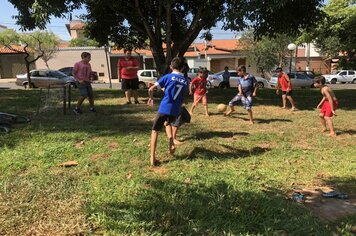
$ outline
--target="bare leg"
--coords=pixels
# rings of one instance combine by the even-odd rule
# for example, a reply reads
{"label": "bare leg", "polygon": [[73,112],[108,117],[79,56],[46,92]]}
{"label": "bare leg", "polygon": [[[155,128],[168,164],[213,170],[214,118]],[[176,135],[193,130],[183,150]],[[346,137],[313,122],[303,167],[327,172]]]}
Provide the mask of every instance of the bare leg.
{"label": "bare leg", "polygon": [[326,120],[324,118],[324,114],[320,113],[322,114],[319,115],[321,119],[322,128],[322,132],[326,132],[327,131],[326,124]]}
{"label": "bare leg", "polygon": [[179,141],[177,138],[177,132],[179,127],[173,126],[172,127],[172,132],[173,140],[175,145],[179,145],[183,143],[184,142]]}
{"label": "bare leg", "polygon": [[125,92],[125,96],[127,100],[128,103],[131,103],[131,90],[126,90]]}
{"label": "bare leg", "polygon": [[287,96],[286,95],[282,95],[282,99],[283,107],[281,108],[286,109],[286,100]]}
{"label": "bare leg", "polygon": [[205,111],[205,115],[208,116],[209,116],[208,107],[208,105],[206,104],[204,105]]}
{"label": "bare leg", "polygon": [[196,106],[194,103],[193,103],[189,112],[192,116],[194,110]]}
{"label": "bare leg", "polygon": [[150,162],[151,166],[155,166],[156,162],[156,158],[155,154],[157,142],[158,136],[158,132],[154,130],[153,129],[151,134],[150,151]]}
{"label": "bare leg", "polygon": [[330,134],[329,135],[333,137],[337,136],[336,135],[333,124],[331,117],[325,117],[325,119],[327,123],[330,130]]}
{"label": "bare leg", "polygon": [[248,111],[249,121],[250,124],[254,124],[253,118],[253,114],[252,110],[246,110]]}
{"label": "bare leg", "polygon": [[296,109],[293,98],[291,96],[287,96],[287,98],[289,101],[292,107],[291,110],[294,111]]}
{"label": "bare leg", "polygon": [[172,154],[174,154],[176,147],[175,149],[174,139],[173,141],[172,127],[171,125],[167,125],[166,128],[166,133],[169,140],[169,152]]}
{"label": "bare leg", "polygon": [[137,102],[138,102],[138,94],[137,90],[132,90],[132,94],[134,98],[134,101]]}
{"label": "bare leg", "polygon": [[93,108],[94,106],[94,98],[89,98],[90,107]]}
{"label": "bare leg", "polygon": [[234,108],[234,106],[229,106],[229,111],[228,111],[225,113],[223,114],[226,116],[230,115],[231,113],[235,111]]}
{"label": "bare leg", "polygon": [[80,108],[81,104],[82,104],[86,97],[81,96],[78,100],[77,105],[77,106],[75,107]]}

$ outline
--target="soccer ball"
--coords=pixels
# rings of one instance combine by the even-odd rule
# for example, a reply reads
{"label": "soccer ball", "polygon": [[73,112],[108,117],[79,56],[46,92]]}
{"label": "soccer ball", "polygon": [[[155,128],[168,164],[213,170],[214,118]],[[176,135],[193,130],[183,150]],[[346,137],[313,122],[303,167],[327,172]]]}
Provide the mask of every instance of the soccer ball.
{"label": "soccer ball", "polygon": [[217,106],[217,110],[220,112],[225,112],[227,108],[228,107],[224,104],[220,104]]}

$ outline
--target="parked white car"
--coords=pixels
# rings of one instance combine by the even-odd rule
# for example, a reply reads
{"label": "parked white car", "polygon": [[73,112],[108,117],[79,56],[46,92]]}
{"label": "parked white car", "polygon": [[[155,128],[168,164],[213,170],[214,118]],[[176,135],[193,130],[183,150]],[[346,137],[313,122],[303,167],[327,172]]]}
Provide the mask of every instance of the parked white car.
{"label": "parked white car", "polygon": [[139,89],[144,89],[148,88],[154,84],[157,80],[158,75],[156,70],[151,69],[149,70],[138,70],[137,74],[139,81]]}
{"label": "parked white car", "polygon": [[[313,88],[314,86],[314,80],[310,78],[310,77],[303,73],[295,72],[290,72],[292,73],[287,73],[291,81],[293,89],[294,88]],[[278,82],[278,78],[277,74],[273,74],[275,75],[272,75],[270,82],[271,87],[276,87]]]}
{"label": "parked white car", "polygon": [[[205,68],[200,67],[198,68],[189,68],[188,72],[187,74],[190,80],[192,80],[196,77],[197,77],[200,70]],[[210,71],[208,71],[209,76],[210,75],[213,75],[214,73]]]}
{"label": "parked white car", "polygon": [[334,84],[338,82],[343,83],[356,83],[356,74],[354,70],[342,70],[340,71],[335,71],[331,74],[323,75],[325,78],[327,83],[329,83]]}
{"label": "parked white car", "polygon": [[[225,72],[223,71],[222,71],[215,74],[211,75],[208,76],[208,81],[211,85],[211,87],[222,87],[222,80],[223,82],[222,74]],[[238,83],[238,81],[237,81],[239,77],[237,74],[236,70],[229,70],[230,76],[230,87],[237,87]],[[269,82],[265,79],[261,77],[255,76],[255,77],[257,81],[257,85],[259,88],[270,87]]]}

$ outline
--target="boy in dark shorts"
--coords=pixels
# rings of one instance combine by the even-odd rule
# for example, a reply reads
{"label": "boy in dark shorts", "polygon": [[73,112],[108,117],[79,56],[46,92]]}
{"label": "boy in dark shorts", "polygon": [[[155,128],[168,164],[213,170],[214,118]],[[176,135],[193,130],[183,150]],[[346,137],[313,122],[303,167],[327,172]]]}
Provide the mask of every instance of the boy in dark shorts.
{"label": "boy in dark shorts", "polygon": [[333,137],[337,136],[336,135],[331,117],[334,115],[336,116],[336,112],[335,111],[338,107],[338,101],[334,93],[329,87],[325,85],[325,79],[323,76],[319,76],[314,79],[314,85],[316,88],[320,88],[321,94],[324,96],[318,105],[317,108],[321,108],[319,116],[320,116],[321,120],[322,128],[323,126],[322,132],[327,132],[326,123],[329,125],[330,132],[329,136]]}
{"label": "boy in dark shorts", "polygon": [[292,84],[290,80],[290,79],[286,73],[284,73],[281,67],[277,67],[275,71],[277,74],[278,78],[276,90],[276,93],[278,96],[280,87],[282,91],[282,97],[283,109],[286,109],[287,98],[290,103],[292,107],[291,108],[292,111],[295,111],[296,109],[294,101],[292,97]]}
{"label": "boy in dark shorts", "polygon": [[151,134],[150,153],[150,162],[151,166],[155,166],[159,163],[156,159],[155,155],[158,136],[158,131],[161,130],[165,123],[167,124],[165,128],[166,130],[167,136],[169,139],[169,151],[172,155],[175,151],[175,147],[171,123],[174,122],[181,111],[181,106],[183,102],[183,97],[184,93],[188,88],[189,84],[189,80],[185,78],[182,72],[184,69],[184,65],[186,62],[183,57],[174,57],[170,65],[173,72],[164,76],[156,82],[153,86],[149,88],[148,93],[149,97],[148,104],[149,106],[153,106],[153,95],[154,89],[164,89],[164,96],[159,107],[158,112],[154,120]]}
{"label": "boy in dark shorts", "polygon": [[73,68],[73,76],[78,83],[78,87],[80,92],[80,98],[79,98],[76,106],[73,111],[77,114],[81,114],[82,112],[80,108],[81,105],[85,99],[86,98],[90,99],[89,100],[90,106],[90,110],[88,111],[95,112],[94,103],[93,92],[91,84],[93,77],[92,78],[93,75],[90,63],[89,63],[91,59],[91,54],[87,52],[83,52],[81,55],[82,60],[76,63],[75,64]]}

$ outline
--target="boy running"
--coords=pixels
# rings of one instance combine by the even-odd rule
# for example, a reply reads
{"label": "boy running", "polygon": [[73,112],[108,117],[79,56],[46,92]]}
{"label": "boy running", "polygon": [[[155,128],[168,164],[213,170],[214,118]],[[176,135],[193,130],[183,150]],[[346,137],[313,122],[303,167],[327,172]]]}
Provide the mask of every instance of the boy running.
{"label": "boy running", "polygon": [[159,107],[158,112],[153,123],[151,135],[150,152],[150,162],[151,166],[155,166],[159,164],[159,162],[156,158],[155,154],[158,136],[158,132],[164,125],[166,122],[166,132],[169,139],[169,151],[172,155],[175,151],[175,146],[173,138],[172,129],[171,123],[175,120],[180,113],[181,106],[183,102],[183,97],[184,91],[188,89],[189,84],[189,80],[185,78],[182,72],[184,70],[184,66],[186,62],[183,57],[174,57],[170,65],[173,72],[164,76],[156,82],[153,86],[149,88],[148,93],[149,97],[148,104],[149,106],[153,106],[153,93],[155,88],[160,89],[164,88],[164,96]]}
{"label": "boy running", "polygon": [[249,123],[252,124],[254,123],[253,119],[252,106],[252,97],[256,96],[257,86],[257,82],[256,78],[252,75],[251,75],[246,72],[246,67],[242,65],[237,68],[237,73],[240,77],[238,80],[238,93],[229,103],[229,111],[225,113],[226,116],[231,114],[234,110],[235,112],[234,107],[240,99],[244,107],[247,111],[249,116]]}
{"label": "boy running", "polygon": [[326,123],[329,125],[330,132],[329,136],[333,137],[337,136],[336,135],[331,117],[334,115],[336,116],[336,112],[335,111],[338,107],[338,101],[334,93],[329,87],[325,85],[325,79],[323,76],[319,76],[314,79],[314,85],[316,88],[320,88],[321,94],[324,96],[318,105],[317,108],[321,108],[319,116],[320,116],[321,120],[322,128],[323,126],[322,132],[327,132]]}
{"label": "boy running", "polygon": [[276,92],[277,96],[279,93],[279,88],[281,88],[282,92],[282,97],[283,109],[286,109],[286,105],[287,99],[288,99],[292,107],[291,106],[291,111],[295,111],[296,109],[293,98],[292,97],[292,84],[287,74],[283,72],[281,67],[277,67],[275,71],[277,74],[278,78]]}
{"label": "boy running", "polygon": [[194,101],[190,110],[190,114],[193,114],[194,109],[198,106],[198,105],[201,100],[205,110],[205,116],[209,116],[207,101],[207,87],[206,89],[207,83],[208,71],[205,69],[201,69],[199,72],[198,77],[194,78],[191,83],[189,87],[190,95],[192,95],[193,93],[193,87],[194,85]]}

